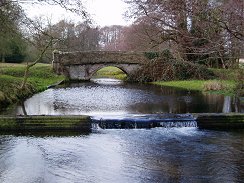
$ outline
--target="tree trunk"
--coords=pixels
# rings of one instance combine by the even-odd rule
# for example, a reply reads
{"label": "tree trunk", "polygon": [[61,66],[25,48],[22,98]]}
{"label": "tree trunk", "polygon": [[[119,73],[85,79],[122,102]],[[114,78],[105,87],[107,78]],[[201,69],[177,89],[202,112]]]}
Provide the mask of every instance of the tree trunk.
{"label": "tree trunk", "polygon": [[4,63],[5,63],[5,55],[3,53],[1,56],[1,62]]}
{"label": "tree trunk", "polygon": [[177,32],[177,38],[176,38],[179,44],[178,50],[180,54],[180,57],[184,60],[188,59],[187,58],[186,53],[188,53],[188,42],[187,37],[188,39],[187,21],[187,17],[186,4],[185,0],[179,0],[178,3],[177,8],[175,11],[176,22]]}

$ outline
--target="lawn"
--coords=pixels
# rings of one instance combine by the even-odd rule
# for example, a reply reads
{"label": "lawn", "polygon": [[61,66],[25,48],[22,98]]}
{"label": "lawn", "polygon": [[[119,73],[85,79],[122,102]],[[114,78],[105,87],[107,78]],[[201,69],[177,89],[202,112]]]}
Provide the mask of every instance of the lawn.
{"label": "lawn", "polygon": [[234,95],[236,86],[236,82],[232,80],[185,80],[181,81],[162,81],[152,82],[152,84],[156,84],[157,85],[174,87],[176,88],[188,90],[192,90],[206,92],[210,92],[218,94],[230,95]]}
{"label": "lawn", "polygon": [[0,106],[4,106],[8,104],[13,103],[21,99],[29,96],[35,93],[45,90],[48,86],[57,82],[64,79],[64,78],[65,77],[56,75],[52,70],[52,68],[50,64],[38,64],[31,68],[30,70],[27,84],[24,90],[20,90],[20,88],[23,78],[25,70],[25,64],[16,64],[0,63]]}

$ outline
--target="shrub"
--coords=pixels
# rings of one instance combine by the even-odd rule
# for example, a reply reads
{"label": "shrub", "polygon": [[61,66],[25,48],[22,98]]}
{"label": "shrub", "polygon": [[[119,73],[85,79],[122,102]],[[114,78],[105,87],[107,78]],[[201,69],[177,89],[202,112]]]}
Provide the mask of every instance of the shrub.
{"label": "shrub", "polygon": [[159,53],[157,52],[144,52],[145,57],[147,57],[149,59],[153,59],[159,57]]}
{"label": "shrub", "polygon": [[214,76],[213,72],[207,69],[205,66],[184,61],[179,61],[169,56],[170,57],[164,57],[156,58],[152,60],[145,64],[142,68],[132,75],[128,77],[129,82],[130,81],[149,82],[161,80],[162,81],[182,80],[195,79],[199,79],[203,80],[208,79],[212,79]]}
{"label": "shrub", "polygon": [[212,81],[206,82],[204,85],[204,90],[207,91],[217,91],[224,90],[228,87],[220,81],[214,80]]}
{"label": "shrub", "polygon": [[25,55],[19,54],[15,54],[11,55],[5,57],[5,62],[10,63],[20,63],[24,61],[25,59]]}

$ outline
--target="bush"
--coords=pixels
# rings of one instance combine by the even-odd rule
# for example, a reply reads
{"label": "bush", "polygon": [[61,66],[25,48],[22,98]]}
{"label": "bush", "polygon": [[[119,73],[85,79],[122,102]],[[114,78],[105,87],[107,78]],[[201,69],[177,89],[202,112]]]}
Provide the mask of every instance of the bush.
{"label": "bush", "polygon": [[149,59],[153,59],[159,57],[159,53],[157,52],[144,52],[145,57],[147,57]]}
{"label": "bush", "polygon": [[216,91],[225,90],[227,87],[225,84],[219,81],[217,81],[213,80],[215,81],[210,81],[205,83],[204,86],[204,91]]}
{"label": "bush", "polygon": [[199,79],[203,80],[207,79],[211,79],[214,77],[214,73],[206,68],[205,66],[184,61],[179,61],[175,59],[169,55],[170,56],[164,57],[162,57],[153,59],[144,65],[142,68],[132,75],[128,77],[128,80],[130,81],[149,82],[162,80],[160,81],[184,80],[195,79]]}
{"label": "bush", "polygon": [[10,41],[9,46],[10,50],[10,54],[6,55],[5,60],[5,62],[10,63],[20,63],[24,61],[26,56],[26,43],[21,37],[17,36],[13,37]]}
{"label": "bush", "polygon": [[25,55],[20,54],[16,54],[14,55],[10,55],[5,57],[5,62],[8,63],[22,63],[25,59]]}

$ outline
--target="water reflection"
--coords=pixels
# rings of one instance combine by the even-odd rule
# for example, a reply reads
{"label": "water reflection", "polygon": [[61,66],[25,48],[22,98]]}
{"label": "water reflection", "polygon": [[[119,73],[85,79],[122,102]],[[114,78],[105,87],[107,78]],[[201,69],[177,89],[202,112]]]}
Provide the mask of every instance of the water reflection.
{"label": "water reflection", "polygon": [[108,79],[98,79],[93,82],[72,84],[68,86],[59,88],[51,89],[45,91],[32,97],[24,102],[22,106],[18,106],[16,110],[12,113],[34,115],[80,115],[84,114],[88,115],[115,114],[124,114],[133,113],[137,114],[164,113],[203,113],[208,112],[212,113],[219,112],[244,112],[243,106],[241,106],[236,99],[234,100],[230,97],[225,97],[221,95],[208,94],[204,94],[197,92],[193,92],[178,90],[168,87],[162,87],[151,85],[146,85],[122,83],[121,81]]}

